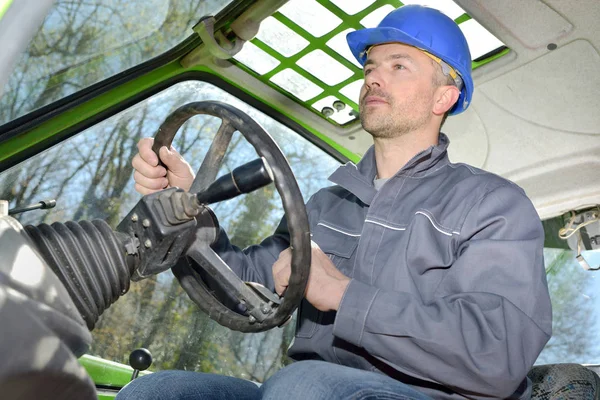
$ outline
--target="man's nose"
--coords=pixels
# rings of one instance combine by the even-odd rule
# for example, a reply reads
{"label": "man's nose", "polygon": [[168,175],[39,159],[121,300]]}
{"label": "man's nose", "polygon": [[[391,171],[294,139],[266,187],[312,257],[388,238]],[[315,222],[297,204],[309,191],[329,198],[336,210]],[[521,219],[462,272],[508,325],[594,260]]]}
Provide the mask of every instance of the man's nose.
{"label": "man's nose", "polygon": [[375,68],[370,71],[368,75],[365,76],[365,83],[366,87],[370,88],[375,86],[380,87],[382,86],[383,81],[380,72]]}

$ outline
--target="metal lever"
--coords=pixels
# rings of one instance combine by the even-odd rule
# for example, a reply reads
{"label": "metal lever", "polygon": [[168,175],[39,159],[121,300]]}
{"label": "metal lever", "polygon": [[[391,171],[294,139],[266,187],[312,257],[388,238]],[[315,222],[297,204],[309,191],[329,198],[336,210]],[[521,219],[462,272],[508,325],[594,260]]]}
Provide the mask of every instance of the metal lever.
{"label": "metal lever", "polygon": [[241,194],[246,194],[265,186],[273,182],[273,173],[265,158],[260,158],[236,168],[230,173],[219,178],[214,182],[204,191],[196,195],[198,203],[203,204],[211,204],[233,198]]}
{"label": "metal lever", "polygon": [[54,208],[56,205],[56,200],[52,199],[53,200],[44,200],[34,204],[19,208],[14,208],[9,210],[8,213],[10,215],[21,213],[38,209],[47,209]]}

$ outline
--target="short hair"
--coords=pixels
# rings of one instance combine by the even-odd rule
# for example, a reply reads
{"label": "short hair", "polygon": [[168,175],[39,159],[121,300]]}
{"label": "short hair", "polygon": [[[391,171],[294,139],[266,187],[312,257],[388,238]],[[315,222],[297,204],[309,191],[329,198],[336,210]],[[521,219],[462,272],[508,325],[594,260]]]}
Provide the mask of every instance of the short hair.
{"label": "short hair", "polygon": [[[433,85],[435,89],[441,86],[454,86],[458,88],[455,80],[449,75],[444,74],[441,65],[434,60],[430,59],[431,62],[434,67],[435,73],[433,77]],[[444,124],[449,114],[452,109],[452,106],[444,115],[441,122],[440,131]]]}

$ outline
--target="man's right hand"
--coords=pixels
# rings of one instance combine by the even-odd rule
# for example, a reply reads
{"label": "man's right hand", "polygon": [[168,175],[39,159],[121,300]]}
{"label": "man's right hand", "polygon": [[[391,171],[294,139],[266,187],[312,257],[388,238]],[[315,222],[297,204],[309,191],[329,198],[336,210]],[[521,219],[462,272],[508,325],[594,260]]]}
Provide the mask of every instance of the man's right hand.
{"label": "man's right hand", "polygon": [[132,160],[132,165],[135,170],[134,174],[135,186],[136,191],[144,195],[151,193],[170,187],[178,187],[188,191],[193,183],[194,177],[194,173],[191,167],[173,147],[169,149],[165,146],[161,147],[159,152],[161,161],[168,168],[166,169],[158,164],[159,160],[157,156],[152,149],[154,138],[142,138],[137,145],[139,151]]}

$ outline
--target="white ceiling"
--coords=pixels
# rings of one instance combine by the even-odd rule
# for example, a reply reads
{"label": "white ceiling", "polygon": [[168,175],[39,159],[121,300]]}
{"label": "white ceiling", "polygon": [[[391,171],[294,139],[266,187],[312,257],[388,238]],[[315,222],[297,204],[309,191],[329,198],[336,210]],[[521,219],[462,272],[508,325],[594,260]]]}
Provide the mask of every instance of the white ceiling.
{"label": "white ceiling", "polygon": [[[466,10],[513,50],[511,55],[474,71],[476,88],[471,108],[463,115],[448,119],[446,129],[453,143],[450,152],[452,161],[464,161],[511,179],[525,189],[543,219],[557,215],[569,210],[600,203],[600,83],[600,31],[596,28],[600,17],[600,3],[596,0],[555,0],[539,1],[505,0],[501,1],[481,0],[455,0]],[[557,46],[555,50],[547,49],[551,42]]]}

